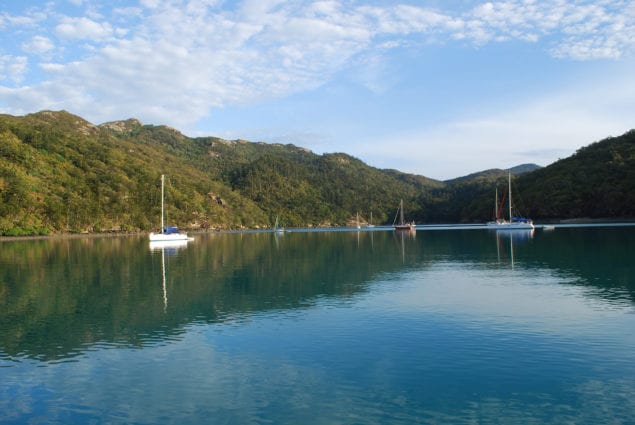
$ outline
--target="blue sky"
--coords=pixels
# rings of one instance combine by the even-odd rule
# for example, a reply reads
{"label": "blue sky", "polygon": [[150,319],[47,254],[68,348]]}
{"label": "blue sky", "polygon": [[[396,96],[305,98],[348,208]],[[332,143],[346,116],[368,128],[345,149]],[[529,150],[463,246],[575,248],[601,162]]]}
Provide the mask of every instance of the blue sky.
{"label": "blue sky", "polygon": [[401,1],[155,0],[123,1],[64,0],[24,1],[0,3],[0,112],[15,115],[63,108],[96,124],[135,117],[147,124],[166,124],[190,136],[210,136],[300,145],[317,153],[346,152],[377,168],[392,168],[443,180],[490,168],[505,168],[524,163],[550,164],[597,140],[621,134],[635,126],[635,1],[525,0],[490,1],[456,0]]}

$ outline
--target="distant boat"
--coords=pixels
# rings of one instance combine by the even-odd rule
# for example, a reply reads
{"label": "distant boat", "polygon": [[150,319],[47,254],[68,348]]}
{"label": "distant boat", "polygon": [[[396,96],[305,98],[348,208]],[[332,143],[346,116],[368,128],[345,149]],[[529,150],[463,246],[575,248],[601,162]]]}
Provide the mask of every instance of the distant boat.
{"label": "distant boat", "polygon": [[279,218],[277,214],[274,226],[274,232],[279,234],[284,233],[284,228],[279,226]]}
{"label": "distant boat", "polygon": [[[414,222],[410,223],[406,223],[404,219],[404,215],[403,200],[401,200],[400,205],[394,220],[393,223],[394,230],[398,230],[413,231],[415,226]],[[396,221],[399,216],[399,222]]]}
{"label": "distant boat", "polygon": [[359,214],[357,211],[356,216],[356,227],[357,229],[361,229],[361,227],[359,219]]}
{"label": "distant boat", "polygon": [[161,175],[161,233],[155,233],[153,232],[149,234],[150,242],[172,242],[192,240],[186,233],[180,232],[176,226],[164,226],[164,211],[165,207],[164,203],[165,183],[165,179],[164,175]]}
{"label": "distant boat", "polygon": [[371,210],[370,214],[370,218],[369,222],[366,227],[373,228],[376,226],[373,223],[373,214]]}
{"label": "distant boat", "polygon": [[529,218],[518,216],[514,216],[512,212],[513,203],[512,202],[511,177],[511,173],[508,173],[508,202],[509,220],[505,220],[502,216],[501,212],[502,208],[502,204],[498,206],[498,194],[496,190],[495,211],[495,220],[487,223],[488,228],[499,230],[525,230],[534,229],[533,221]]}

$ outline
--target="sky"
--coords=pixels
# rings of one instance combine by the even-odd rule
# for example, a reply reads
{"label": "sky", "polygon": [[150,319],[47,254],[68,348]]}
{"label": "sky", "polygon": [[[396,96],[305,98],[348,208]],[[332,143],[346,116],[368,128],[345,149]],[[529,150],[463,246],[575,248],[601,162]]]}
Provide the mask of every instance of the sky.
{"label": "sky", "polygon": [[507,168],[528,162],[545,166],[574,153],[577,149],[610,136],[618,136],[635,127],[635,0],[516,0],[494,1],[458,0],[287,0],[109,0],[1,1],[0,7],[0,113],[22,115],[43,110],[66,110],[95,124],[137,117],[143,124],[168,125],[191,137],[208,136],[272,143],[290,143],[319,153],[344,152],[378,168],[390,168],[444,180],[492,168]]}

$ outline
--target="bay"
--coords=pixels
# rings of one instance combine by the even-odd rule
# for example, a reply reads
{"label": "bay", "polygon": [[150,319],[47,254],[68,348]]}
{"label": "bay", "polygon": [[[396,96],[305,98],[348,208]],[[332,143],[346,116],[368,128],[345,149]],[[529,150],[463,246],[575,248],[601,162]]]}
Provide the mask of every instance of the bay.
{"label": "bay", "polygon": [[635,227],[594,227],[557,227],[552,231],[504,234],[481,229],[421,230],[411,234],[376,229],[372,231],[200,234],[186,246],[150,250],[147,237],[67,238],[0,242],[0,423],[168,423],[275,424],[552,423],[631,423],[635,413]]}

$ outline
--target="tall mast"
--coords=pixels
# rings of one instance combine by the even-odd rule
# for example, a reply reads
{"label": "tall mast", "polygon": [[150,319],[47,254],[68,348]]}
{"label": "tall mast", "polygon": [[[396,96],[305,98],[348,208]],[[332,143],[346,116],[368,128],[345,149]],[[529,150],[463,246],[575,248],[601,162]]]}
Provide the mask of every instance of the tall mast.
{"label": "tall mast", "polygon": [[496,186],[495,193],[495,203],[494,214],[495,220],[499,220],[499,210],[498,193],[497,188]]}
{"label": "tall mast", "polygon": [[161,178],[161,232],[163,235],[164,231],[164,176],[162,173]]}
{"label": "tall mast", "polygon": [[404,224],[404,217],[403,204],[403,200],[401,200],[400,203],[400,224]]}
{"label": "tall mast", "polygon": [[510,224],[512,221],[512,199],[511,180],[511,172],[509,172],[508,175],[508,194],[509,200],[508,198],[509,212],[509,218]]}

